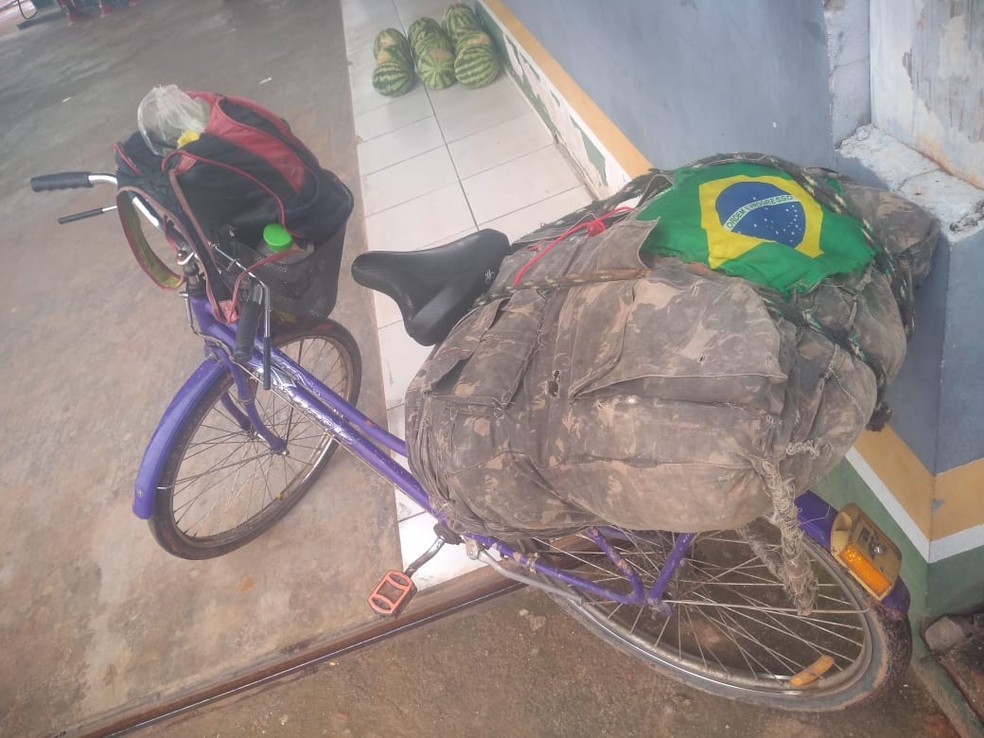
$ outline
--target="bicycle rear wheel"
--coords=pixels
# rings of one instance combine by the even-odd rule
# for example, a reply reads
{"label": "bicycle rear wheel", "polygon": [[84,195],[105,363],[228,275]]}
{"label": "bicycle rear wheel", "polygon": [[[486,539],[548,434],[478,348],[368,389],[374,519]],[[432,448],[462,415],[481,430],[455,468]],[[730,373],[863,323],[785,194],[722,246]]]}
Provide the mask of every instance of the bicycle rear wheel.
{"label": "bicycle rear wheel", "polygon": [[[277,454],[251,429],[244,429],[235,416],[242,412],[230,372],[225,374],[189,415],[167,455],[156,493],[154,513],[148,522],[157,542],[169,553],[187,559],[206,559],[226,554],[247,543],[276,523],[305,495],[339,446],[320,424],[292,406],[287,400],[251,381],[257,411],[267,428],[286,442],[286,451]],[[356,342],[345,328],[331,320],[311,328],[278,334],[273,342],[282,352],[353,405],[357,401],[361,380],[361,358]]]}
{"label": "bicycle rear wheel", "polygon": [[[561,606],[597,636],[672,678],[709,693],[754,704],[797,711],[827,711],[865,702],[899,678],[908,664],[911,652],[911,636],[907,619],[893,619],[853,582],[827,551],[808,540],[807,549],[819,587],[814,613],[801,616],[778,580],[733,530],[699,534],[664,597],[671,611],[663,615],[651,606],[629,606],[579,589],[580,603],[553,594]],[[562,547],[547,541],[536,541],[542,556],[585,579],[619,594],[631,594],[631,587],[608,557],[584,535]],[[647,590],[651,587],[676,537],[669,533],[641,533],[608,529],[606,540],[634,570]],[[773,550],[778,549],[778,531],[763,522],[755,528]],[[820,674],[811,680],[810,671]]]}

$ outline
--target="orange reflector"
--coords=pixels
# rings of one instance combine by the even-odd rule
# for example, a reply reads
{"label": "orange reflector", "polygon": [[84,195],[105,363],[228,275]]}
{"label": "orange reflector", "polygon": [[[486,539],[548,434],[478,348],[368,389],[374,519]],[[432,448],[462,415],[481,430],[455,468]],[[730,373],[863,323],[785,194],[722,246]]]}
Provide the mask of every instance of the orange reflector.
{"label": "orange reflector", "polygon": [[806,686],[824,675],[834,664],[833,658],[828,655],[823,655],[807,668],[795,675],[790,680],[790,685],[798,688]]}
{"label": "orange reflector", "polygon": [[880,571],[874,565],[861,551],[855,544],[849,544],[837,554],[840,559],[876,597],[880,598],[886,595],[892,584],[890,580]]}

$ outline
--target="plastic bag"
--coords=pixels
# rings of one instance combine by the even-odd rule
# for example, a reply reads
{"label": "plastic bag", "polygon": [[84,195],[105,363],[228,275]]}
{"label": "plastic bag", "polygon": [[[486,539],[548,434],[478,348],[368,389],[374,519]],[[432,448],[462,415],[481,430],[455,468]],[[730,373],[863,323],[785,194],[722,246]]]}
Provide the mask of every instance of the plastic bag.
{"label": "plastic bag", "polygon": [[164,156],[180,146],[197,139],[206,127],[210,112],[209,106],[205,101],[192,98],[175,85],[154,87],[143,99],[138,108],[138,129],[150,149],[159,156]]}

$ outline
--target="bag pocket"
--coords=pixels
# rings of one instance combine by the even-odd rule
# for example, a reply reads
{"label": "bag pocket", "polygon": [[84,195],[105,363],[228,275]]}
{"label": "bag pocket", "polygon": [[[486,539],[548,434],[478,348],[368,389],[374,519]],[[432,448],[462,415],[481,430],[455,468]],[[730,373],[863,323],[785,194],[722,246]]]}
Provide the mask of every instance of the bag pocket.
{"label": "bag pocket", "polygon": [[526,372],[529,362],[538,343],[546,299],[534,291],[524,290],[515,294],[504,304],[496,321],[481,337],[472,355],[462,369],[455,386],[454,396],[460,403],[503,407],[513,399]]}
{"label": "bag pocket", "polygon": [[[260,114],[240,101],[227,98],[219,98],[212,108],[212,113],[205,130],[209,137],[213,137],[211,150],[206,156],[225,162],[261,177],[264,181],[275,182],[281,179],[288,189],[280,192],[284,199],[289,199],[290,193],[299,194],[315,171],[310,162],[303,159],[291,140],[293,136],[285,132],[266,116]],[[219,141],[227,149],[216,155],[214,148]],[[189,147],[197,147],[193,142]]]}
{"label": "bag pocket", "polygon": [[681,268],[663,268],[659,274],[625,283],[593,285],[581,288],[562,324],[567,327],[570,356],[570,398],[617,387],[623,393],[680,401],[726,403],[780,413],[787,374],[782,365],[781,341],[773,321],[757,294],[742,283],[704,278]]}
{"label": "bag pocket", "polygon": [[432,352],[414,379],[407,394],[442,392],[453,386],[453,378],[462,364],[470,358],[476,349],[482,336],[494,322],[502,305],[508,298],[501,298],[471,311],[458,321],[449,334]]}
{"label": "bag pocket", "polygon": [[532,355],[537,345],[545,303],[544,298],[532,290],[523,290],[509,297],[494,301],[470,313],[458,323],[431,356],[414,382],[413,390],[441,396],[445,402],[461,406],[506,406],[513,398],[523,378]]}

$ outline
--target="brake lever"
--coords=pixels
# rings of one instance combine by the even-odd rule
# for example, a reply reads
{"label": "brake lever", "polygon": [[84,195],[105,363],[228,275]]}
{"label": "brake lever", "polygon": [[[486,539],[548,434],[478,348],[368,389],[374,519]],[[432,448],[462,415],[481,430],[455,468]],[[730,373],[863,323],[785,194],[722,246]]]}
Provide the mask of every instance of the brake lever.
{"label": "brake lever", "polygon": [[62,216],[57,219],[58,224],[65,224],[100,215],[117,209],[116,205],[93,209],[65,216]]}

